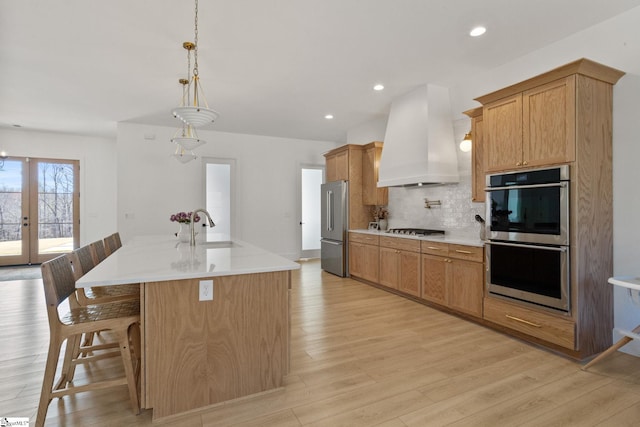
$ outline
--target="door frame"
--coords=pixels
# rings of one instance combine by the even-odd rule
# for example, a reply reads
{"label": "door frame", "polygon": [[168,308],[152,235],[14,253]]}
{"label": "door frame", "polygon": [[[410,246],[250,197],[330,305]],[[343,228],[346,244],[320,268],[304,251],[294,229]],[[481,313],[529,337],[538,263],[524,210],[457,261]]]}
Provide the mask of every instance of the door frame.
{"label": "door frame", "polygon": [[0,257],[0,266],[11,265],[18,265],[39,264],[59,256],[61,252],[40,255],[39,250],[38,185],[38,163],[60,163],[73,165],[73,216],[72,220],[73,226],[73,248],[79,247],[80,237],[80,206],[79,195],[80,169],[79,160],[67,159],[57,159],[11,156],[9,160],[22,162],[23,166],[22,177],[22,212],[21,255]]}

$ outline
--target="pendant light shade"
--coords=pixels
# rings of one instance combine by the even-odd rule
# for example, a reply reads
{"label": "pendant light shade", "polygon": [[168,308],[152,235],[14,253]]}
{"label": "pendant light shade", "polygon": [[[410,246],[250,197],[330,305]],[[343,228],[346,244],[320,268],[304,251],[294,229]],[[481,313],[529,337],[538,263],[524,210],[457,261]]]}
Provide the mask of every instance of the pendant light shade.
{"label": "pendant light shade", "polygon": [[194,127],[200,127],[214,122],[219,117],[219,113],[211,109],[198,106],[183,106],[177,107],[173,110],[173,116]]}

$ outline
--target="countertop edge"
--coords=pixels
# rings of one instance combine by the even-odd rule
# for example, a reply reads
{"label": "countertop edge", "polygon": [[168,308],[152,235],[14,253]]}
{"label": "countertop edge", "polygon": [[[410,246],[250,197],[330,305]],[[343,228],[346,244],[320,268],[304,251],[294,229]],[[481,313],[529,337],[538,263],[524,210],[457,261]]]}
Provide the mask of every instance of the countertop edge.
{"label": "countertop edge", "polygon": [[349,232],[382,236],[388,237],[410,239],[414,240],[438,242],[478,247],[483,247],[485,243],[483,240],[477,239],[470,237],[450,235],[446,234],[437,236],[425,236],[427,237],[395,234],[388,233],[383,231],[363,229],[350,229]]}

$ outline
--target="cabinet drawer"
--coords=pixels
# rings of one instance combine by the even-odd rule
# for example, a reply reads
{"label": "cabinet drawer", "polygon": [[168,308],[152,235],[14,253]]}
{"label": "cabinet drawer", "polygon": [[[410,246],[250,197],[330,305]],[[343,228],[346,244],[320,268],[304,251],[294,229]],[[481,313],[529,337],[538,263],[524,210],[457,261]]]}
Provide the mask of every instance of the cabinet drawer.
{"label": "cabinet drawer", "polygon": [[478,247],[462,245],[454,244],[449,244],[449,251],[448,255],[452,258],[461,259],[470,261],[483,262],[484,252],[484,247]]}
{"label": "cabinet drawer", "polygon": [[421,241],[421,252],[423,253],[435,255],[446,256],[449,254],[449,244],[445,243],[429,241]]}
{"label": "cabinet drawer", "polygon": [[561,346],[566,348],[575,349],[575,325],[573,321],[523,307],[504,301],[497,299],[488,297],[484,299],[484,318],[489,321],[521,332]]}
{"label": "cabinet drawer", "polygon": [[413,252],[420,252],[420,242],[419,240],[403,238],[382,236],[380,238],[380,246],[385,247]]}
{"label": "cabinet drawer", "polygon": [[363,243],[368,244],[378,245],[379,243],[379,236],[377,235],[360,233],[356,233],[350,232],[349,234],[349,238],[351,242]]}

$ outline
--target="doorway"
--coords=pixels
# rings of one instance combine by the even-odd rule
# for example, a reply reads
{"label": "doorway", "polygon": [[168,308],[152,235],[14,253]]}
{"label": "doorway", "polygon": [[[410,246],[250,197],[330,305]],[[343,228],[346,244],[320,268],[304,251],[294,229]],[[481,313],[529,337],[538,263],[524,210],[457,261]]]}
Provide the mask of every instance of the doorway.
{"label": "doorway", "polygon": [[237,237],[236,226],[234,222],[235,214],[235,172],[236,164],[235,159],[213,158],[205,157],[203,160],[205,180],[205,208],[210,214],[216,225],[215,232],[222,234],[221,238],[228,239],[232,237]]}
{"label": "doorway", "polygon": [[324,180],[324,166],[302,166],[300,170],[300,213],[300,255],[301,258],[320,258],[321,222],[321,185]]}
{"label": "doorway", "polygon": [[64,253],[70,252],[79,245],[79,162],[75,160],[64,160],[12,157],[5,160],[0,171],[0,265],[12,265],[39,264]]}

